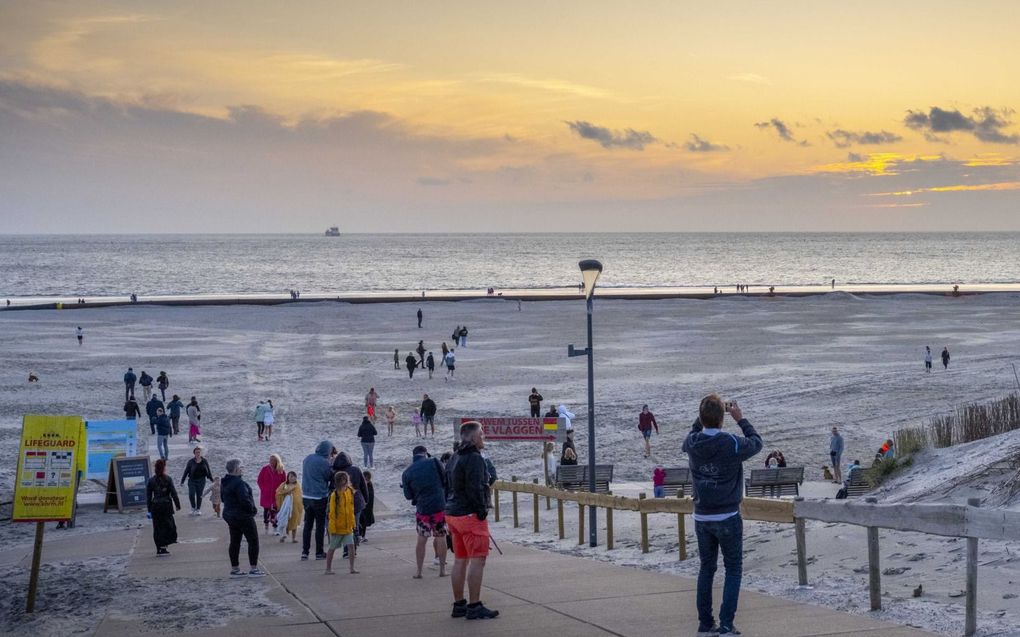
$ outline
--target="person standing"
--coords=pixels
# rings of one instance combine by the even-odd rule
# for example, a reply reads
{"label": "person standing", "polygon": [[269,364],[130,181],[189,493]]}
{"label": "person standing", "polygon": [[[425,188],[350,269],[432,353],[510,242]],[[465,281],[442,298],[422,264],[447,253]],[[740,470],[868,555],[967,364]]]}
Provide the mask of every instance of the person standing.
{"label": "person standing", "polygon": [[267,574],[258,567],[259,547],[259,539],[254,518],[257,512],[251,488],[242,478],[243,468],[239,459],[231,459],[226,464],[227,475],[221,480],[221,493],[223,508],[222,517],[228,525],[230,539],[228,549],[228,554],[231,564],[230,577],[245,577],[239,566],[239,553],[242,538],[247,542],[249,567],[247,577],[261,577]]}
{"label": "person standing", "polygon": [[[451,493],[446,505],[445,518],[451,532],[455,559],[452,571],[451,583],[454,601],[451,616],[472,619],[490,619],[498,617],[500,612],[486,608],[480,599],[484,570],[489,550],[490,536],[487,520],[488,507],[490,497],[488,471],[480,450],[484,449],[484,436],[480,426],[475,422],[460,427],[460,447],[448,465],[447,472]],[[468,591],[467,599],[464,594],[466,582]]]}
{"label": "person standing", "polygon": [[435,361],[432,352],[429,352],[426,358],[425,363],[426,367],[428,371],[428,378],[432,380],[435,368]]}
{"label": "person standing", "polygon": [[194,442],[200,442],[199,436],[201,435],[199,423],[201,418],[201,411],[195,396],[192,396],[186,410],[189,422],[189,443]]}
{"label": "person standing", "polygon": [[334,489],[328,500],[328,527],[330,538],[329,549],[325,557],[326,561],[325,574],[333,575],[332,566],[333,558],[336,550],[343,547],[350,562],[350,574],[358,574],[354,566],[356,555],[356,542],[355,533],[357,526],[357,513],[358,506],[357,499],[361,496],[352,487],[349,476],[343,472],[336,472],[334,479]]}
{"label": "person standing", "polygon": [[656,436],[659,432],[658,427],[654,415],[649,409],[647,404],[644,404],[639,415],[639,423],[638,427],[643,439],[645,447],[644,457],[648,458],[651,453],[650,442],[653,426]]}
{"label": "person standing", "polygon": [[130,366],[125,374],[124,373],[123,379],[125,386],[125,400],[134,396],[135,385],[137,380],[137,377]]}
{"label": "person standing", "polygon": [[433,437],[435,436],[435,429],[434,420],[437,409],[436,403],[430,398],[428,394],[424,394],[422,403],[420,409],[420,414],[422,418],[424,434],[427,436],[430,429]]}
{"label": "person standing", "polygon": [[[705,637],[740,634],[734,626],[742,575],[742,540],[743,528],[740,510],[744,485],[742,463],[762,450],[763,441],[735,402],[730,403],[728,411],[719,396],[712,394],[702,399],[699,408],[699,415],[683,444],[683,451],[688,454],[693,487],[695,529],[699,548],[700,564],[696,597],[699,621],[698,636]],[[720,549],[723,556],[725,574],[718,627],[713,616],[712,589]],[[738,424],[743,436],[721,431],[727,410]]]}
{"label": "person standing", "polygon": [[205,492],[206,479],[213,482],[214,478],[211,468],[207,459],[203,457],[203,447],[195,447],[193,451],[193,458],[188,461],[181,480],[182,487],[187,480],[189,500],[191,508],[191,515],[196,516],[201,515],[202,498]]}
{"label": "person standing", "polygon": [[447,353],[444,358],[444,362],[447,368],[445,379],[449,380],[454,378],[455,370],[455,366],[456,360],[454,350],[450,349]]}
{"label": "person standing", "polygon": [[925,351],[925,355],[924,359],[925,363],[925,368],[927,373],[931,373],[932,365],[932,354],[930,348],[930,346],[926,346]]}
{"label": "person standing", "polygon": [[255,409],[254,417],[257,427],[257,432],[258,440],[261,441],[264,439],[265,423],[264,419],[266,407],[264,400],[260,400]]}
{"label": "person standing", "polygon": [[153,380],[154,379],[143,370],[140,375],[138,381],[143,390],[143,398],[146,402],[150,399]]}
{"label": "person standing", "polygon": [[367,416],[374,423],[376,416],[376,409],[379,398],[379,396],[374,387],[371,387],[365,398],[365,405]]}
{"label": "person standing", "polygon": [[422,309],[418,307],[417,314],[417,324],[419,329],[422,328],[423,314]]}
{"label": "person standing", "polygon": [[434,458],[430,457],[425,446],[419,445],[412,450],[412,462],[401,474],[401,485],[404,497],[413,503],[416,510],[416,522],[417,540],[415,553],[417,569],[413,579],[422,579],[422,572],[428,541],[431,537],[435,553],[440,562],[440,577],[446,576],[447,532],[445,514],[446,497],[448,485],[445,471],[440,462]]}
{"label": "person standing", "polygon": [[388,433],[389,436],[392,436],[394,432],[395,422],[397,415],[394,408],[391,404],[387,409],[385,413],[385,418],[387,423]]}
{"label": "person standing", "polygon": [[131,395],[126,400],[123,410],[124,410],[126,419],[131,420],[135,420],[141,416],[141,410],[133,395]]}
{"label": "person standing", "polygon": [[459,330],[460,343],[459,343],[461,347],[466,347],[467,345],[468,329],[466,325],[461,327],[460,332]]}
{"label": "person standing", "polygon": [[530,411],[531,417],[541,417],[541,403],[544,398],[537,390],[537,388],[533,387],[529,396]]}
{"label": "person standing", "polygon": [[458,323],[451,335],[452,341],[454,346],[458,346],[460,341],[460,333],[461,327]]}
{"label": "person standing", "polygon": [[948,346],[945,346],[941,354],[941,359],[945,369],[947,371],[950,360],[950,354],[948,350]]}
{"label": "person standing", "polygon": [[413,379],[413,375],[418,363],[415,358],[413,353],[409,353],[405,360],[405,364],[409,375],[409,379]]}
{"label": "person standing", "polygon": [[280,485],[286,482],[286,472],[281,459],[278,454],[271,454],[267,463],[260,471],[256,480],[260,491],[260,505],[263,509],[263,520],[265,532],[268,533],[271,524],[274,530],[278,528],[276,494]]}
{"label": "person standing", "polygon": [[83,343],[83,330],[81,326],[77,326],[76,333],[76,337],[80,347]]}
{"label": "person standing", "polygon": [[172,435],[179,435],[179,423],[182,411],[184,410],[184,405],[179,396],[173,394],[171,402],[166,406],[171,420],[172,428]]}
{"label": "person standing", "polygon": [[415,351],[417,352],[420,363],[419,362],[420,367],[425,368],[425,357],[426,349],[423,344],[423,340],[420,340],[417,346]]}
{"label": "person standing", "polygon": [[374,450],[375,438],[378,433],[369,417],[365,415],[356,435],[360,440],[363,451],[363,466],[371,469],[374,465],[374,457],[373,452]]}
{"label": "person standing", "polygon": [[166,398],[165,393],[169,385],[169,380],[168,376],[165,371],[160,371],[158,375],[156,380],[157,386],[161,393],[161,400],[165,402]]}
{"label": "person standing", "polygon": [[174,510],[180,510],[180,501],[172,480],[166,474],[166,460],[161,458],[155,461],[153,476],[146,483],[146,493],[147,509],[152,520],[154,541],[157,551],[157,557],[169,556],[168,546],[177,542],[177,532],[174,520]]}
{"label": "person standing", "polygon": [[441,348],[442,356],[441,361],[445,361],[445,358],[449,351],[450,351],[446,343],[442,341]]}
{"label": "person standing", "polygon": [[146,405],[146,413],[149,418],[150,430],[151,434],[155,435],[156,431],[155,422],[159,411],[166,409],[157,396],[151,396]]}
{"label": "person standing", "polygon": [[831,430],[830,445],[830,456],[835,483],[842,483],[841,461],[841,457],[844,450],[844,439],[838,431],[837,427],[833,426]]}
{"label": "person standing", "polygon": [[573,432],[572,419],[576,417],[573,413],[569,411],[565,405],[561,404],[557,406],[557,417],[564,419],[565,432]]}
{"label": "person standing", "polygon": [[329,440],[322,440],[316,447],[313,453],[307,456],[302,463],[302,475],[301,479],[302,501],[304,509],[303,539],[301,559],[308,560],[313,530],[315,534],[315,559],[325,559],[323,544],[325,530],[327,501],[333,478],[333,472],[330,461],[334,446]]}
{"label": "person standing", "polygon": [[275,423],[275,408],[271,400],[272,399],[266,399],[266,407],[264,411],[265,437],[265,441],[270,441],[272,436],[274,421]]}
{"label": "person standing", "polygon": [[[296,532],[302,521],[304,512],[302,500],[302,491],[295,471],[288,471],[286,481],[278,487],[276,492],[277,522],[277,534],[281,536],[280,543],[285,542],[289,533],[293,543],[297,543]],[[282,525],[282,533],[279,531]]]}
{"label": "person standing", "polygon": [[160,457],[165,460],[169,458],[168,440],[172,433],[172,424],[163,407],[157,407],[156,416],[153,423],[157,437],[157,447]]}
{"label": "person standing", "polygon": [[395,349],[394,352],[394,356],[393,360],[394,364],[394,368],[395,370],[399,370],[400,369],[399,360],[399,349]]}
{"label": "person standing", "polygon": [[375,500],[374,495],[374,485],[372,479],[372,473],[367,470],[363,472],[366,483],[368,495],[359,520],[358,532],[361,542],[367,542],[366,536],[368,527],[374,524],[374,504]]}

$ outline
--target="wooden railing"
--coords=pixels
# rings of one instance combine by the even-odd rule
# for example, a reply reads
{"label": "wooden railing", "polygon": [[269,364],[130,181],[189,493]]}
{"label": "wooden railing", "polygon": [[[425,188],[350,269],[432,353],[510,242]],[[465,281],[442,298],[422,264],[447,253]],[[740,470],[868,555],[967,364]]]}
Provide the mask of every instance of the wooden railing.
{"label": "wooden railing", "polygon": [[[799,497],[792,500],[745,498],[741,505],[741,516],[747,520],[795,524],[799,586],[808,586],[805,520],[857,525],[867,529],[871,610],[881,610],[881,579],[879,548],[879,528],[967,538],[965,636],[976,633],[977,565],[978,539],[1020,541],[1020,512],[979,508],[979,499],[970,499],[967,505],[941,504],[878,504],[876,498],[870,497],[863,502],[843,500],[805,500]],[[538,484],[537,478],[531,483],[519,482],[515,476],[511,481],[497,481],[492,487],[495,522],[501,519],[501,491],[510,492],[514,528],[519,528],[518,494],[532,494],[533,533],[540,533],[539,499],[545,496],[547,509],[551,509],[551,500],[556,499],[559,539],[565,539],[564,501],[578,504],[578,545],[586,542],[584,507],[593,507],[606,509],[606,550],[614,549],[613,511],[636,511],[640,516],[642,553],[649,553],[648,515],[659,513],[675,514],[677,519],[679,559],[684,560],[687,556],[685,515],[693,513],[693,500],[688,497],[648,499],[645,492],[634,498],[578,491],[568,491]]]}

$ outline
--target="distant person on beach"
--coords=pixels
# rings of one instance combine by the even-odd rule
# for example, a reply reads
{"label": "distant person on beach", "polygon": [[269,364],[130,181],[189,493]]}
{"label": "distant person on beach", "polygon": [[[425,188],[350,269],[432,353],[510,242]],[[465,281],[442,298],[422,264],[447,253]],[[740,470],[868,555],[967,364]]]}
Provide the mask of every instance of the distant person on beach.
{"label": "distant person on beach", "polygon": [[277,489],[287,480],[285,468],[280,456],[275,454],[270,454],[267,464],[262,467],[257,477],[257,484],[260,490],[260,499],[259,504],[263,509],[263,519],[264,529],[267,534],[271,524],[275,532],[278,527],[276,496]]}
{"label": "distant person on beach", "polygon": [[665,493],[664,484],[666,475],[665,470],[661,465],[656,465],[653,471],[653,497],[658,498],[665,498]]}
{"label": "distant person on beach", "polygon": [[79,346],[82,346],[83,342],[83,330],[79,325],[76,329],[76,335]]}
{"label": "distant person on beach", "polygon": [[168,376],[165,371],[160,371],[158,375],[156,380],[157,386],[161,393],[161,400],[165,401],[166,399],[165,393],[169,385],[169,380]]}
{"label": "distant person on beach", "polygon": [[831,281],[832,290],[833,288],[834,290],[836,280],[834,277]]}
{"label": "distant person on beach", "polygon": [[437,404],[430,398],[428,394],[424,394],[420,409],[423,425],[423,429],[426,436],[428,435],[430,428],[433,438],[435,435],[435,428],[434,421],[437,410]]}
{"label": "distant person on beach", "polygon": [[375,520],[374,515],[374,505],[375,501],[374,490],[374,485],[372,479],[372,473],[369,471],[363,471],[364,475],[368,494],[364,507],[359,517],[358,534],[361,543],[367,541],[367,529],[374,524]]}
{"label": "distant person on beach", "polygon": [[265,440],[270,441],[272,436],[274,421],[275,423],[275,415],[274,406],[271,399],[266,399],[266,407],[264,415],[265,431]]}
{"label": "distant person on beach", "polygon": [[537,390],[537,388],[533,387],[528,398],[530,409],[530,413],[531,417],[541,417],[541,403],[544,398]]}
{"label": "distant person on beach", "polygon": [[[696,598],[699,620],[698,635],[703,637],[738,633],[734,623],[741,585],[743,550],[743,526],[740,511],[744,485],[742,463],[762,450],[763,441],[734,401],[726,406],[718,395],[712,394],[701,400],[699,415],[683,444],[683,451],[688,454],[693,487],[695,529],[699,548],[700,564]],[[712,590],[720,548],[726,569],[718,627],[713,616]],[[737,436],[722,430],[727,410],[738,425],[744,436]]]}
{"label": "distant person on beach", "polygon": [[460,339],[459,343],[460,347],[467,347],[468,329],[466,325],[460,328],[459,335]]}
{"label": "distant person on beach", "polygon": [[413,353],[409,353],[405,360],[405,363],[410,379],[413,379],[413,375],[418,363]]}
{"label": "distant person on beach", "polygon": [[304,512],[302,498],[302,493],[297,474],[293,471],[288,471],[285,482],[278,486],[275,495],[275,502],[277,510],[277,529],[275,534],[281,536],[279,541],[283,544],[290,535],[292,543],[297,543],[296,532],[302,521]]}
{"label": "distant person on beach", "polygon": [[156,416],[154,420],[154,426],[157,437],[157,447],[160,457],[165,460],[169,458],[168,440],[173,431],[172,424],[163,407],[159,406],[156,412]]}
{"label": "distant person on beach", "polygon": [[945,370],[947,371],[950,360],[950,354],[948,350],[948,346],[945,346],[941,354],[941,359]]}
{"label": "distant person on beach", "polygon": [[639,417],[638,427],[643,439],[645,448],[644,457],[648,458],[651,453],[650,441],[653,427],[656,435],[659,433],[657,422],[654,416],[646,403],[642,408]]}
{"label": "distant person on beach", "polygon": [[28,375],[28,382],[31,383],[38,383],[39,381],[39,376],[34,372],[30,371]]}
{"label": "distant person on beach", "polygon": [[194,442],[201,442],[199,437],[201,433],[199,424],[201,417],[201,411],[195,396],[192,396],[186,410],[189,422],[189,443]]}
{"label": "distant person on beach", "polygon": [[930,346],[926,346],[924,359],[926,372],[930,374],[932,367],[932,356]]}
{"label": "distant person on beach", "polygon": [[562,452],[560,463],[561,466],[576,466],[578,462],[576,451],[574,447],[565,447]]}
{"label": "distant person on beach", "polygon": [[444,358],[444,363],[447,369],[445,377],[446,380],[450,380],[454,378],[456,365],[455,351],[451,348]]}
{"label": "distant person on beach", "polygon": [[417,313],[417,325],[419,329],[422,328],[423,314],[421,308],[418,308]]}
{"label": "distant person on beach", "polygon": [[841,459],[844,449],[844,442],[843,438],[839,432],[837,427],[833,426],[831,430],[830,445],[830,457],[832,465],[832,469],[834,474],[833,481],[838,483],[842,482],[841,463]]}
{"label": "distant person on beach", "polygon": [[553,404],[549,406],[547,411],[544,415],[545,418],[559,418],[558,414],[557,405]]}
{"label": "distant person on beach", "polygon": [[766,457],[764,464],[766,468],[783,468],[787,466],[784,455],[778,450],[772,450]]}
{"label": "distant person on beach", "polygon": [[423,369],[425,366],[425,357],[426,349],[424,345],[422,340],[419,340],[416,350],[420,361],[420,365]]}
{"label": "distant person on beach", "polygon": [[316,447],[314,452],[306,457],[302,464],[301,486],[304,512],[302,560],[308,560],[313,530],[315,535],[315,559],[325,559],[323,545],[325,530],[327,501],[333,477],[330,454],[334,449],[332,442],[323,439]]}
{"label": "distant person on beach", "polygon": [[155,422],[159,411],[165,409],[164,404],[155,396],[151,396],[151,397],[146,404],[146,413],[149,418],[150,430],[152,435],[156,435],[156,429]]}
{"label": "distant person on beach", "polygon": [[357,435],[360,441],[363,452],[363,466],[371,469],[374,465],[374,451],[375,439],[378,433],[374,425],[368,416],[365,416],[358,430]]}
{"label": "distant person on beach", "polygon": [[159,557],[170,556],[167,546],[177,543],[177,531],[174,519],[174,510],[180,511],[180,501],[172,480],[166,473],[166,460],[162,459],[156,460],[154,467],[154,474],[148,481],[146,485],[146,493],[147,509],[152,521],[154,542]]}
{"label": "distant person on beach", "polygon": [[179,423],[181,414],[185,407],[179,396],[174,394],[171,401],[166,407],[171,421],[173,435],[179,435]]}
{"label": "distant person on beach", "polygon": [[125,400],[134,396],[137,377],[130,366],[125,374],[124,373],[123,379],[125,386]]}
{"label": "distant person on beach", "polygon": [[419,411],[414,411],[412,414],[412,424],[415,430],[416,438],[421,436],[421,427],[422,419]]}
{"label": "distant person on beach", "polygon": [[565,430],[569,432],[573,430],[572,420],[576,415],[569,411],[565,405],[561,404],[557,408],[557,417],[564,419]]}
{"label": "distant person on beach", "polygon": [[461,326],[458,324],[455,328],[451,336],[454,345],[458,347],[460,340],[460,334]]}
{"label": "distant person on beach", "polygon": [[435,368],[435,360],[433,356],[432,352],[429,352],[425,360],[425,365],[427,369],[428,373],[428,378],[432,380]]}
{"label": "distant person on beach", "polygon": [[255,408],[254,417],[257,427],[257,436],[259,441],[264,440],[265,426],[265,412],[267,407],[264,400],[260,400]]}
{"label": "distant person on beach", "polygon": [[440,577],[446,576],[447,530],[445,516],[446,497],[448,486],[445,470],[441,462],[429,456],[425,446],[419,445],[412,450],[412,462],[401,474],[401,485],[404,496],[415,506],[417,539],[415,556],[417,569],[413,579],[422,579],[422,571],[428,541],[431,537],[436,556],[439,558]]}
{"label": "distant person on beach", "polygon": [[[452,612],[452,617],[465,617],[470,620],[495,618],[499,615],[498,611],[487,609],[480,599],[484,570],[489,551],[490,535],[487,519],[490,496],[489,472],[481,453],[484,448],[484,435],[479,424],[471,423],[461,427],[460,434],[461,445],[446,469],[451,492],[446,504],[445,515],[452,537],[455,558],[451,579],[454,602]],[[465,581],[467,585],[467,599],[464,593]]]}
{"label": "distant person on beach", "polygon": [[887,459],[893,459],[895,456],[895,452],[894,441],[891,439],[887,439],[880,448],[875,457],[876,463]]}
{"label": "distant person on beach", "polygon": [[369,419],[374,422],[376,417],[376,408],[379,400],[379,396],[374,387],[371,387],[365,398],[366,413]]}
{"label": "distant person on beach", "polygon": [[126,400],[123,410],[124,410],[126,419],[131,420],[135,420],[141,416],[141,411],[138,404],[133,396],[129,396]]}
{"label": "distant person on beach", "polygon": [[[351,485],[350,477],[345,472],[337,471],[334,478],[334,489],[328,500],[328,528],[330,539],[329,547],[326,556],[325,574],[333,575],[332,564],[334,555],[337,549],[344,548],[349,560],[349,570],[352,575],[358,573],[354,566],[356,557],[356,542],[355,533],[357,526],[357,519],[356,510],[363,507],[363,498]],[[358,498],[362,498],[362,503],[360,508],[357,502]]]}
{"label": "distant person on beach", "polygon": [[545,475],[545,484],[550,487],[555,480],[557,464],[555,453],[555,444],[552,442],[546,442],[543,446],[542,460],[543,464],[543,471]]}
{"label": "distant person on beach", "polygon": [[449,349],[446,343],[442,341],[441,349],[442,355],[442,359],[440,359],[444,361],[446,356],[449,351]]}
{"label": "distant person on beach", "polygon": [[143,390],[143,398],[146,402],[150,399],[151,395],[152,386],[154,379],[143,370],[140,375],[138,381]]}
{"label": "distant person on beach", "polygon": [[221,478],[217,476],[213,478],[207,493],[209,495],[215,517],[220,518],[221,516],[222,503],[221,490]]}
{"label": "distant person on beach", "polygon": [[211,467],[207,459],[203,457],[203,447],[196,447],[193,451],[193,458],[189,459],[181,479],[182,487],[187,481],[189,499],[192,517],[201,515],[202,499],[205,492],[206,479],[213,483],[214,479]]}
{"label": "distant person on beach", "polygon": [[394,353],[393,361],[394,363],[394,367],[395,371],[400,369],[399,360],[399,349],[395,348]]}
{"label": "distant person on beach", "polygon": [[[240,459],[231,459],[226,462],[226,474],[221,481],[221,493],[223,505],[222,519],[228,524],[229,536],[228,556],[231,564],[230,577],[261,577],[267,574],[258,567],[259,549],[259,539],[254,519],[258,512],[251,488],[242,478],[243,469]],[[242,538],[247,542],[249,567],[247,574],[241,571],[239,564],[240,545]]]}
{"label": "distant person on beach", "polygon": [[394,432],[395,423],[397,415],[393,405],[389,405],[384,415],[387,425],[388,436],[392,436]]}

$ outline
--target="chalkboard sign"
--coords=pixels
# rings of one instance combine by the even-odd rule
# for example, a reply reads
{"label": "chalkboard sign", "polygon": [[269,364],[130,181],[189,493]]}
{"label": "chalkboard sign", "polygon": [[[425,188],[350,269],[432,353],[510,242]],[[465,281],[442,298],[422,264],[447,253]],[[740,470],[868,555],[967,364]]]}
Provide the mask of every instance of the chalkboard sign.
{"label": "chalkboard sign", "polygon": [[113,458],[110,462],[106,500],[104,507],[104,512],[115,507],[119,512],[127,508],[146,507],[146,485],[151,475],[148,455]]}

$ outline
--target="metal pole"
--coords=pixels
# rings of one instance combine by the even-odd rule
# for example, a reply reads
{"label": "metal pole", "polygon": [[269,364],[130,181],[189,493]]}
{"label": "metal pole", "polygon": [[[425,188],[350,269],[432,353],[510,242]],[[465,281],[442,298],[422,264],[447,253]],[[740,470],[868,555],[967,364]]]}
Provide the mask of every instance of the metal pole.
{"label": "metal pole", "polygon": [[[977,601],[978,551],[978,539],[974,537],[967,537],[966,587],[965,598],[966,603],[965,612],[965,627],[964,636],[969,637],[975,634],[977,627],[976,609]],[[968,498],[968,505],[974,507],[980,506],[980,498]]]}
{"label": "metal pole", "polygon": [[[593,299],[588,297],[587,304],[587,335],[588,339],[587,348],[588,378],[588,436],[589,440],[588,455],[589,491],[594,494],[596,490],[595,461],[596,463],[595,444],[594,391],[593,340],[593,328],[592,321]],[[591,547],[597,546],[597,507],[591,506],[589,510],[589,543]]]}
{"label": "metal pole", "polygon": [[37,522],[36,527],[30,574],[29,587],[26,606],[26,613],[30,614],[34,612],[37,592],[43,539],[44,535],[44,522]]}

